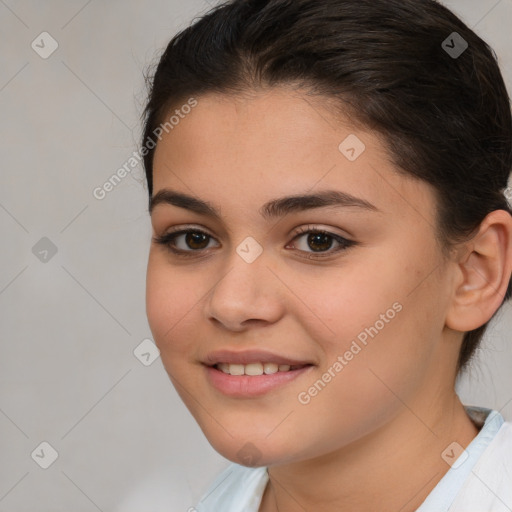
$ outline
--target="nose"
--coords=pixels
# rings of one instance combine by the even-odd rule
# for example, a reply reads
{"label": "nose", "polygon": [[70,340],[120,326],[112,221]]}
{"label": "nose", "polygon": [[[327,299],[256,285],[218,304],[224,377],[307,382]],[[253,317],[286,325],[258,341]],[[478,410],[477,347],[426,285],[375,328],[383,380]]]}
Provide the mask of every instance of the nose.
{"label": "nose", "polygon": [[209,320],[231,331],[244,331],[249,325],[256,324],[267,325],[277,321],[282,317],[285,306],[284,287],[273,271],[269,267],[263,252],[255,261],[248,263],[234,252],[224,273],[218,278],[205,302],[205,314]]}

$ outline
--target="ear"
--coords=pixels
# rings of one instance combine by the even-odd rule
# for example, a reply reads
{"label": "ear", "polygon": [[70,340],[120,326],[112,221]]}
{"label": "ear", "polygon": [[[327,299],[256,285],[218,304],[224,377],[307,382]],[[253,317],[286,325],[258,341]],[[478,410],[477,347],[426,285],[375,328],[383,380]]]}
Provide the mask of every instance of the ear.
{"label": "ear", "polygon": [[457,264],[457,273],[454,285],[452,301],[446,319],[446,325],[453,330],[464,332],[473,330],[485,324],[501,305],[511,277],[512,269],[512,216],[504,210],[497,210],[488,214],[480,225],[478,232],[470,241],[463,244]]}

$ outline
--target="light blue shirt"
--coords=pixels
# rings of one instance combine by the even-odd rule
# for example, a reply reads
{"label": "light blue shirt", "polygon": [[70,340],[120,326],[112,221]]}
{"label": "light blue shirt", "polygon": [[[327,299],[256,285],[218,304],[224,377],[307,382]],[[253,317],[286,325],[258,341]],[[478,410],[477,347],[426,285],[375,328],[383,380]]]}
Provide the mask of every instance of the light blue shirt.
{"label": "light blue shirt", "polygon": [[[466,412],[481,429],[478,434],[464,451],[458,450],[456,445],[443,452],[443,457],[450,468],[416,512],[512,512],[512,423],[506,422],[498,411],[477,407],[466,406]],[[269,478],[266,467],[251,468],[232,463],[218,476],[195,508],[199,512],[258,512],[263,494]]]}

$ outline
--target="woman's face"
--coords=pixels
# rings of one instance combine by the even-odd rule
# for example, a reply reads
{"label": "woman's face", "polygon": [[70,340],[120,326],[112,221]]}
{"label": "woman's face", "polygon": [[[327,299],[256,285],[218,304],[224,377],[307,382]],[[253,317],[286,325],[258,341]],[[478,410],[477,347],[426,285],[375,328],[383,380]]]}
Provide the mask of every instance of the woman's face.
{"label": "woman's face", "polygon": [[[210,94],[197,98],[197,105],[157,143],[154,161],[154,202],[151,219],[155,237],[187,229],[191,232],[167,240],[168,246],[152,242],[147,273],[147,315],[164,365],[176,389],[214,448],[226,458],[247,465],[268,465],[309,459],[338,450],[366,435],[379,432],[412,408],[420,418],[446,384],[453,380],[456,349],[445,349],[445,316],[449,306],[451,266],[444,262],[434,236],[434,195],[428,184],[396,174],[377,136],[333,117],[318,101],[281,87],[242,98]],[[191,203],[173,199],[170,191],[195,198],[216,211],[216,217],[204,207],[192,209]],[[271,373],[287,362],[306,366],[301,369]],[[324,201],[312,198],[282,201],[285,197],[323,195]],[[257,364],[224,366],[224,371],[210,365],[229,362]],[[261,362],[268,375],[235,375],[262,372]]]}

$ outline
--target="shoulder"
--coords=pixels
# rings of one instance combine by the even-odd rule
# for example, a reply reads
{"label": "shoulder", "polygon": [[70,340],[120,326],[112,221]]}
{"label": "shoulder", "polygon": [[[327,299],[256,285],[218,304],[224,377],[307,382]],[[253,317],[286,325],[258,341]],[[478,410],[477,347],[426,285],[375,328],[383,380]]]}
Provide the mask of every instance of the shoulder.
{"label": "shoulder", "polygon": [[238,512],[242,510],[245,512],[258,512],[258,510],[268,478],[266,467],[250,468],[232,462],[227,468],[218,475],[203,496],[197,506],[191,511],[204,512]]}
{"label": "shoulder", "polygon": [[512,491],[512,422],[504,422],[500,427],[498,431],[473,469],[473,473],[497,473],[497,470],[503,471],[500,476],[507,478],[507,483]]}
{"label": "shoulder", "polygon": [[490,512],[510,512],[512,508],[512,423],[504,422],[474,467],[450,510],[454,512],[463,512],[467,510],[474,510],[475,506]]}

